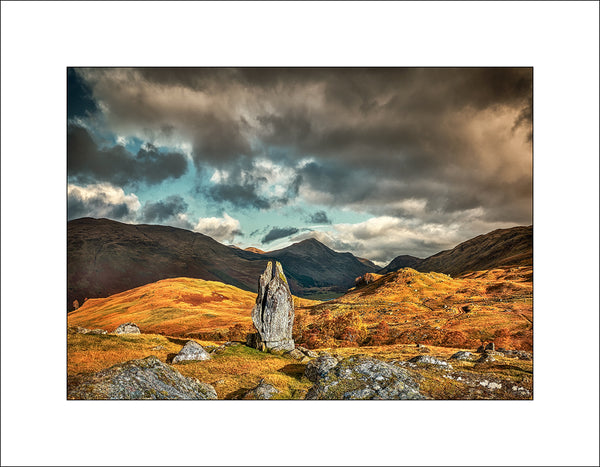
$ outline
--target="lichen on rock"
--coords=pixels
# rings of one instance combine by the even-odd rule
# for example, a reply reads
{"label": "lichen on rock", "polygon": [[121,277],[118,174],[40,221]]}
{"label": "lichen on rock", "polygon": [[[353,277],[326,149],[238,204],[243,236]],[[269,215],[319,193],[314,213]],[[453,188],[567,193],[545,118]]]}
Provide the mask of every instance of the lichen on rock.
{"label": "lichen on rock", "polygon": [[280,263],[276,261],[275,266],[269,261],[264,273],[259,277],[257,299],[252,311],[253,324],[258,332],[247,337],[247,345],[262,350],[293,350],[295,346],[292,337],[292,330],[294,318],[294,305],[289,286]]}
{"label": "lichen on rock", "polygon": [[154,356],[150,356],[143,359],[129,361],[117,364],[107,369],[85,377],[75,386],[68,389],[68,399],[103,399],[132,400],[155,399],[217,399],[217,394],[213,387],[194,378],[184,376],[180,373]]}

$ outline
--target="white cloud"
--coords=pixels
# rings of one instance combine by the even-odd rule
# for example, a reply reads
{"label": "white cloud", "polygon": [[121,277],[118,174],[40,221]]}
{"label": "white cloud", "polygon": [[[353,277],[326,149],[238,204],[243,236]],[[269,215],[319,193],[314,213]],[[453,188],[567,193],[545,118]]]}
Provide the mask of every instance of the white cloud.
{"label": "white cloud", "polygon": [[204,218],[199,218],[194,230],[195,231],[207,235],[220,242],[226,241],[230,243],[233,243],[235,236],[241,234],[241,228],[239,220],[233,218],[226,213],[225,212],[221,218],[214,217]]}
{"label": "white cloud", "polygon": [[458,244],[475,236],[500,228],[506,228],[512,226],[504,223],[487,223],[473,217],[468,224],[455,224],[447,225],[431,223],[422,223],[413,219],[405,219],[387,216],[378,216],[356,224],[347,223],[330,225],[327,230],[315,230],[308,232],[304,232],[292,238],[291,242],[297,242],[310,238],[314,238],[338,252],[350,252],[357,256],[366,258],[381,266],[385,266],[395,257],[401,255],[409,255],[425,258],[446,249],[452,248]]}
{"label": "white cloud", "polygon": [[68,215],[69,219],[81,217],[104,217],[119,220],[129,221],[133,220],[141,205],[138,198],[134,193],[126,194],[122,188],[116,187],[108,183],[101,183],[84,186],[79,186],[72,184],[68,184]]}

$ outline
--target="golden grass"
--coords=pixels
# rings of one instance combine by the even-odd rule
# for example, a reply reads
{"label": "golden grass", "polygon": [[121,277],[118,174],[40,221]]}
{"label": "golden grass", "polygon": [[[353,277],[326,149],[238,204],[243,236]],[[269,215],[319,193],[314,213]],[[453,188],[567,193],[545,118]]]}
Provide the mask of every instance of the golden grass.
{"label": "golden grass", "polygon": [[440,273],[421,273],[409,268],[385,275],[374,282],[351,291],[339,298],[307,309],[300,310],[297,314],[304,326],[318,325],[320,317],[328,310],[333,317],[356,311],[371,332],[382,320],[386,321],[395,335],[402,335],[404,340],[456,347],[467,344],[471,347],[482,341],[494,341],[500,346],[528,350],[532,349],[533,329],[531,266],[476,272],[457,279]]}
{"label": "golden grass", "polygon": [[[261,378],[281,391],[274,399],[285,399],[302,398],[311,383],[303,377],[304,366],[289,358],[273,355],[240,345],[226,348],[223,352],[212,354],[212,360],[197,362],[184,362],[172,365],[176,370],[185,375],[213,385],[220,399],[236,398],[243,392],[256,387]],[[67,368],[68,379],[71,384],[75,383],[80,376],[105,369],[115,364],[152,355],[168,363],[189,339],[148,334],[130,335],[97,335],[68,333]],[[219,343],[192,339],[204,346],[219,345]]]}
{"label": "golden grass", "polygon": [[[256,294],[249,292],[218,282],[187,278],[173,278],[159,281],[104,298],[89,299],[78,309],[68,314],[68,325],[102,329],[111,332],[123,322],[135,322],[143,333],[152,333],[176,336],[182,336],[219,331],[225,332],[237,324],[248,330],[252,330],[251,312],[256,300]],[[294,297],[296,307],[303,308],[320,302]]]}

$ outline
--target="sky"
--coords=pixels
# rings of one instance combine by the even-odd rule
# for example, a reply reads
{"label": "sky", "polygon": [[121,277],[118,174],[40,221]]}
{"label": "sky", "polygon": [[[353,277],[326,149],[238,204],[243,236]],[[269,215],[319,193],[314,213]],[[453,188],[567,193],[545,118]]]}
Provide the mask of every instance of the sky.
{"label": "sky", "polygon": [[121,222],[169,225],[203,233],[225,244],[271,251],[312,236],[340,253],[347,251],[383,266],[400,254],[424,258],[473,237],[500,228],[532,224],[532,68],[68,68],[67,73],[67,168],[68,220],[83,217],[110,218]]}

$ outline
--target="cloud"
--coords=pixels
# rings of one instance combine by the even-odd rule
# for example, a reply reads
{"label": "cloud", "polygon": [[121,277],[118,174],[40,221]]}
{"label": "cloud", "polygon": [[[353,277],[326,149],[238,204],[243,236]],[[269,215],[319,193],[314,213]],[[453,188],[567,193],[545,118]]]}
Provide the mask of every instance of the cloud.
{"label": "cloud", "polygon": [[233,218],[226,213],[225,212],[221,218],[214,217],[204,218],[199,218],[198,221],[193,230],[197,232],[202,233],[220,242],[226,242],[233,243],[236,236],[241,235],[240,222],[236,219]]}
{"label": "cloud", "polygon": [[[285,205],[298,198],[308,204],[345,208],[379,217],[419,220],[423,226],[439,224],[450,228],[476,212],[480,223],[530,224],[532,217],[532,68],[241,68],[193,68],[109,69],[95,68],[77,70],[102,112],[107,131],[173,147],[183,141],[190,147],[196,168],[221,174],[200,189],[202,194],[214,203],[226,203],[237,208],[265,210]],[[77,171],[115,181],[100,167],[91,170],[87,161]],[[125,159],[118,149],[110,148],[101,160],[111,155],[117,162]]]}
{"label": "cloud", "polygon": [[181,196],[176,195],[172,195],[163,200],[152,202],[146,202],[143,207],[140,217],[140,221],[150,223],[154,222],[163,223],[167,223],[170,225],[191,230],[193,229],[193,224],[187,218],[186,212],[188,208],[188,205]]}
{"label": "cloud", "polygon": [[359,223],[345,223],[335,224],[326,230],[314,230],[301,233],[289,240],[293,242],[301,241],[310,238],[315,238],[324,244],[338,252],[351,252],[357,256],[367,258],[382,266],[386,265],[397,256],[406,254],[424,258],[428,257],[441,251],[455,247],[459,243],[480,234],[499,228],[511,227],[511,224],[480,222],[475,216],[464,224],[460,223],[446,224],[426,223],[413,219],[402,219],[389,216],[378,216]]}
{"label": "cloud", "polygon": [[294,227],[284,227],[282,228],[278,227],[274,227],[260,240],[264,243],[269,243],[275,240],[289,236],[299,232],[299,229]]}
{"label": "cloud", "polygon": [[68,184],[67,205],[68,220],[83,217],[108,218],[115,220],[128,221],[133,221],[140,206],[140,202],[135,194],[126,195],[123,189],[105,183],[103,184],[94,184],[86,186],[79,186],[72,184]]}
{"label": "cloud", "polygon": [[186,172],[188,163],[186,158],[183,154],[175,152],[160,153],[158,148],[151,144],[146,144],[134,155],[123,146],[117,145],[110,147],[99,147],[86,129],[74,124],[68,126],[67,143],[67,159],[68,175],[71,180],[82,182],[91,182],[98,181],[121,185],[142,182],[150,184],[156,184],[170,178],[179,178]]}
{"label": "cloud", "polygon": [[331,224],[332,222],[327,215],[326,212],[321,210],[309,215],[307,219],[307,222],[311,223],[320,224]]}
{"label": "cloud", "polygon": [[251,208],[264,210],[285,205],[298,196],[301,180],[301,176],[291,168],[276,164],[269,160],[261,158],[251,160],[244,158],[225,169],[216,169],[210,179],[211,184],[201,187],[200,191],[211,200],[219,203],[226,202],[238,208]]}

